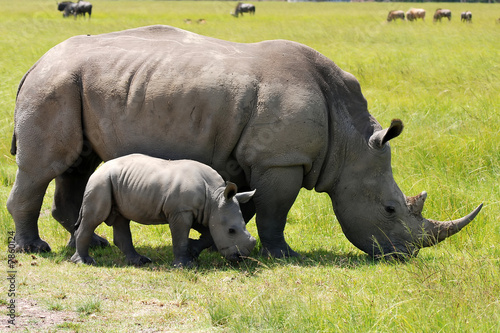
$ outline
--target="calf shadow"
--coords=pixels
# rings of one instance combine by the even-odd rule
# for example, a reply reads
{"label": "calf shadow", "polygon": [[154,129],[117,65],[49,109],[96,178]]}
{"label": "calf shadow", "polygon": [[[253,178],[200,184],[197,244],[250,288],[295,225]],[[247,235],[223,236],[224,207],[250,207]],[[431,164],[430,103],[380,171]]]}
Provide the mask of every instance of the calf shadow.
{"label": "calf shadow", "polygon": [[[235,263],[225,260],[222,255],[215,251],[205,250],[200,254],[195,266],[188,268],[198,271],[229,270],[237,270],[253,272],[264,269],[270,269],[277,266],[285,266],[289,265],[303,267],[325,267],[354,269],[368,266],[377,265],[379,261],[373,259],[366,254],[358,253],[344,253],[340,254],[333,251],[319,249],[305,252],[298,252],[300,257],[284,258],[272,258],[260,255],[258,249],[254,249],[249,257],[245,257],[244,260]],[[154,246],[148,245],[136,246],[137,252],[151,259],[152,263],[136,267],[139,269],[167,271],[177,269],[172,265],[173,259],[173,249],[171,245]],[[113,245],[108,247],[96,248],[91,248],[89,252],[96,262],[96,267],[127,267],[132,265],[127,263],[125,256],[118,247]],[[74,252],[73,248],[65,248],[59,253],[53,252],[44,254],[40,254],[40,256],[53,259],[55,261],[69,261]]]}

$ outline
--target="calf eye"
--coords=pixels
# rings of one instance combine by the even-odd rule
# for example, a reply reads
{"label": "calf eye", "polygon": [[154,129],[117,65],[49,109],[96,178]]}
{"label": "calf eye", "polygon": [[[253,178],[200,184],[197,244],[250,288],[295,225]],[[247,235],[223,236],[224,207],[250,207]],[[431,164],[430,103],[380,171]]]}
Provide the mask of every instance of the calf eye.
{"label": "calf eye", "polygon": [[385,211],[390,214],[392,214],[396,212],[396,210],[394,206],[385,206]]}
{"label": "calf eye", "polygon": [[229,234],[235,234],[236,232],[236,230],[232,228],[229,229]]}

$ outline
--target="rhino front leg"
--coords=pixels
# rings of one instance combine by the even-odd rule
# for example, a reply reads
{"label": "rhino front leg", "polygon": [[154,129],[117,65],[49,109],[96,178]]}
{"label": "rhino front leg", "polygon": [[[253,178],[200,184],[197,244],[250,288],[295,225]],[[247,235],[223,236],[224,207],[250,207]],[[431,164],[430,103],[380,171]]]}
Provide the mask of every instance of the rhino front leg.
{"label": "rhino front leg", "polygon": [[296,252],[292,250],[285,240],[284,235],[284,230],[288,213],[292,206],[302,186],[303,174],[303,167],[287,167],[271,168],[261,172],[252,171],[252,188],[257,189],[256,193],[253,198],[256,208],[256,221],[259,237],[262,245],[261,254],[274,257],[290,257],[299,256]]}
{"label": "rhino front leg", "polygon": [[191,212],[183,212],[176,215],[175,217],[168,221],[171,232],[174,257],[173,265],[180,268],[183,267],[190,267],[194,265],[194,258],[191,254],[189,250],[189,234],[191,227],[193,224],[193,217]]}
{"label": "rhino front leg", "polygon": [[[76,222],[79,214],[82,203],[84,191],[89,178],[101,161],[97,155],[93,153],[88,153],[87,156],[81,156],[74,165],[61,175],[55,178],[55,191],[52,209],[52,216],[72,235],[68,243],[68,247],[75,247],[75,240],[74,235]],[[92,247],[103,246],[109,246],[109,242],[105,239],[93,233],[90,245]]]}
{"label": "rhino front leg", "polygon": [[210,232],[209,228],[198,224],[193,225],[193,229],[197,230],[200,234],[200,238],[195,240],[193,239],[189,239],[189,243],[188,248],[189,248],[189,252],[194,259],[198,258],[201,252],[205,249],[210,248],[215,251],[217,251],[216,247]]}
{"label": "rhino front leg", "polygon": [[7,201],[7,207],[14,220],[16,229],[15,240],[15,252],[48,252],[51,250],[49,245],[40,238],[38,230],[38,219],[43,200],[44,194],[51,179],[45,180],[41,177],[34,177],[20,169],[17,170],[16,179]]}
{"label": "rhino front leg", "polygon": [[152,262],[151,259],[136,252],[134,245],[133,247],[132,237],[130,229],[130,220],[127,219],[120,215],[116,215],[113,222],[111,223],[113,227],[113,231],[114,243],[126,256],[128,263],[137,266],[141,266]]}

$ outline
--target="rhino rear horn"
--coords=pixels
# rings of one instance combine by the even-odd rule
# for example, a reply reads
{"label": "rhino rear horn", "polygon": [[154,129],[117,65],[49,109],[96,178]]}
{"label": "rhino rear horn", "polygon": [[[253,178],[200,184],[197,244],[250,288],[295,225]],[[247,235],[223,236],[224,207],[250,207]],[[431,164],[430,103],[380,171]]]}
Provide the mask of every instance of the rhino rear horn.
{"label": "rhino rear horn", "polygon": [[226,186],[224,192],[224,196],[226,200],[231,200],[237,193],[237,189],[238,191],[237,185],[233,183],[228,181],[227,183],[226,181]]}
{"label": "rhino rear horn", "polygon": [[393,119],[389,128],[377,131],[370,137],[369,142],[370,146],[377,148],[382,148],[385,144],[385,143],[394,138],[400,135],[403,130],[404,126],[402,121],[398,119]]}

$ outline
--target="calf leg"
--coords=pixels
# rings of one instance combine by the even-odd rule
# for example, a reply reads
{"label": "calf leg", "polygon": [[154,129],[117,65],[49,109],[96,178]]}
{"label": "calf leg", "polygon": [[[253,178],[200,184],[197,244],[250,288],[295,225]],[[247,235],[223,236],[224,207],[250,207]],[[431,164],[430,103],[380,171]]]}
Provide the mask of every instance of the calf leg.
{"label": "calf leg", "polygon": [[[75,240],[74,238],[75,226],[82,203],[84,191],[89,178],[101,161],[95,153],[90,153],[85,156],[81,156],[72,167],[56,178],[56,185],[52,210],[52,216],[72,235],[68,244],[69,247],[75,247]],[[93,233],[90,246],[108,246],[109,244],[107,240]]]}
{"label": "calf leg", "polygon": [[205,249],[211,247],[216,250],[217,250],[214,243],[213,239],[210,233],[209,228],[201,225],[197,225],[192,227],[196,230],[201,233],[199,239],[195,240],[191,239],[188,240],[189,242],[188,246],[190,255],[194,258],[198,258],[199,254]]}
{"label": "calf leg", "polygon": [[270,168],[264,171],[252,170],[251,181],[252,188],[257,189],[256,193],[253,198],[256,208],[256,222],[260,239],[262,246],[262,254],[274,257],[278,257],[299,256],[296,252],[291,249],[285,240],[284,235],[284,231],[287,215],[293,204],[302,186],[303,174],[303,169],[300,165],[296,167],[282,167]]}
{"label": "calf leg", "polygon": [[79,226],[75,233],[76,252],[71,258],[70,260],[75,263],[82,263],[91,265],[95,264],[95,260],[90,256],[88,251],[92,238],[94,231],[101,222],[97,222],[97,220],[91,220],[91,221],[81,218],[78,222]]}
{"label": "calf leg", "polygon": [[108,221],[106,222],[113,226],[113,231],[114,243],[126,256],[128,263],[137,266],[141,266],[148,263],[152,262],[150,258],[143,256],[136,252],[135,248],[133,245],[131,233],[130,228],[130,220],[127,219],[120,215],[115,215],[114,221]]}
{"label": "calf leg", "polygon": [[94,234],[94,230],[104,221],[107,220],[111,213],[112,205],[112,186],[109,180],[103,180],[99,179],[95,183],[91,185],[91,190],[85,192],[79,217],[76,225],[75,238],[76,251],[71,260],[72,262],[77,263],[93,264],[95,263],[94,259],[90,256],[88,251]]}
{"label": "calf leg", "polygon": [[189,251],[189,234],[191,227],[193,224],[193,215],[189,212],[182,212],[170,220],[169,221],[169,226],[171,231],[174,256],[174,260],[173,265],[176,267],[189,267],[193,265],[194,258]]}

